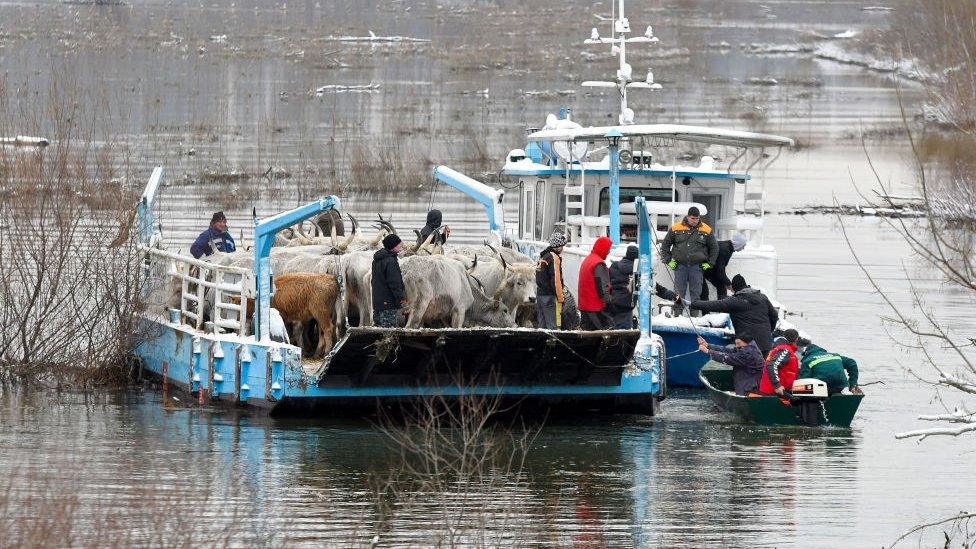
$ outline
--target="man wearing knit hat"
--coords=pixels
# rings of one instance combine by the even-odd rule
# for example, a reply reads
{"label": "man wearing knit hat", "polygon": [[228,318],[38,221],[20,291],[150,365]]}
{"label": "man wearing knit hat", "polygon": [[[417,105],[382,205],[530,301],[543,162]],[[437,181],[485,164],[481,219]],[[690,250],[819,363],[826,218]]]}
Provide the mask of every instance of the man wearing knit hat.
{"label": "man wearing knit hat", "polygon": [[562,307],[565,300],[561,262],[561,253],[566,243],[565,235],[560,232],[554,232],[549,241],[549,246],[540,255],[536,270],[537,294],[536,298],[537,320],[538,328],[551,330],[563,328],[562,317]]}
{"label": "man wearing knit hat", "polygon": [[227,228],[227,219],[223,212],[215,212],[212,217],[209,227],[200,234],[191,246],[190,251],[192,256],[197,259],[203,256],[210,256],[214,251],[227,252],[233,252],[237,249],[235,243]]}
{"label": "man wearing knit hat", "polygon": [[[715,265],[718,255],[718,245],[711,227],[700,219],[700,211],[696,206],[692,206],[685,217],[671,226],[661,244],[661,260],[670,268],[674,270],[674,291],[684,298],[684,302],[690,302],[700,294],[703,281],[703,272],[709,270]],[[676,302],[675,313],[680,314],[683,305]]]}
{"label": "man wearing knit hat", "polygon": [[718,253],[717,260],[711,269],[706,270],[703,274],[705,281],[702,285],[701,300],[709,300],[709,295],[708,284],[711,283],[716,289],[717,299],[721,299],[727,296],[731,289],[731,281],[727,274],[726,269],[734,252],[739,252],[746,246],[747,240],[744,234],[740,233],[734,233],[729,241],[718,241]]}
{"label": "man wearing knit hat", "polygon": [[397,257],[403,247],[401,239],[395,234],[389,234],[382,241],[383,247],[374,254],[372,265],[371,289],[373,306],[374,322],[377,326],[390,328],[397,326],[397,316],[401,309],[406,303],[403,280]]}

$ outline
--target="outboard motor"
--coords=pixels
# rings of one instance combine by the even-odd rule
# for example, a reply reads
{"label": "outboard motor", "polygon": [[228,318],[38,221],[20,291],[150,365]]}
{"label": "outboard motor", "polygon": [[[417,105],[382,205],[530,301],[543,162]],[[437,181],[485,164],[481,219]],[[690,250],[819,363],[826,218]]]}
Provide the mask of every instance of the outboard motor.
{"label": "outboard motor", "polygon": [[812,378],[802,378],[794,381],[791,391],[792,396],[791,403],[795,408],[800,420],[805,424],[811,426],[817,426],[827,421],[826,414],[823,403],[829,396],[827,385],[824,381]]}

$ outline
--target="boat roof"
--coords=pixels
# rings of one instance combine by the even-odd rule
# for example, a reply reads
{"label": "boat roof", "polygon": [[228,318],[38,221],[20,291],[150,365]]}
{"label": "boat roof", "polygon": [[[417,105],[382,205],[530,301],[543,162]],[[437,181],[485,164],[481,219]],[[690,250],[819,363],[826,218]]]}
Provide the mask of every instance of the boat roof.
{"label": "boat roof", "polygon": [[543,141],[594,141],[611,137],[659,137],[692,142],[739,147],[751,147],[784,146],[791,147],[795,144],[792,139],[775,135],[707,127],[669,124],[642,124],[640,125],[626,125],[542,130],[531,133],[528,139]]}

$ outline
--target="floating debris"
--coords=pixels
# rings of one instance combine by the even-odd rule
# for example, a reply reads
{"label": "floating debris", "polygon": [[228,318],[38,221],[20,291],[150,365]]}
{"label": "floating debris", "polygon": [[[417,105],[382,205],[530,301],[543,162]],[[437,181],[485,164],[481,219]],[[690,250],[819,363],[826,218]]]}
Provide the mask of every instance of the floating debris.
{"label": "floating debris", "polygon": [[746,80],[746,83],[750,85],[767,86],[778,86],[779,84],[778,80],[774,78],[770,77],[751,77]]}
{"label": "floating debris", "polygon": [[729,50],[733,47],[730,43],[723,41],[716,43],[711,43],[706,45],[706,48],[712,50],[718,50],[722,51]]}
{"label": "floating debris", "polygon": [[894,205],[890,207],[851,205],[838,205],[830,206],[822,205],[809,206],[787,210],[781,213],[797,215],[815,214],[842,215],[868,217],[901,218],[918,218],[925,217],[925,211],[913,205]]}
{"label": "floating debris", "polygon": [[210,41],[213,43],[221,44],[223,43],[227,43],[227,36],[228,35],[225,34],[221,35],[213,35],[209,37]]}
{"label": "floating debris", "polygon": [[371,93],[379,90],[382,85],[371,82],[369,84],[361,85],[327,85],[317,88],[314,93],[316,97],[320,97],[328,92],[337,93],[349,92],[356,93]]}
{"label": "floating debris", "polygon": [[323,39],[327,41],[358,43],[429,43],[432,41],[428,39],[415,38],[402,36],[378,36],[370,30],[368,36],[328,36]]}
{"label": "floating debris", "polygon": [[861,8],[862,11],[871,12],[890,12],[894,11],[894,7],[882,6],[866,6]]}
{"label": "floating debris", "polygon": [[534,97],[544,99],[553,99],[558,97],[574,95],[576,94],[576,90],[568,89],[566,90],[530,90],[520,92],[527,97]]}
{"label": "floating debris", "polygon": [[739,45],[741,52],[756,55],[781,55],[788,54],[811,53],[815,49],[813,45],[803,44],[781,44],[755,43],[743,44]]}
{"label": "floating debris", "polygon": [[861,32],[851,29],[846,30],[846,31],[839,33],[833,35],[833,38],[838,39],[844,39],[853,38],[859,35]]}
{"label": "floating debris", "polygon": [[50,143],[48,139],[42,137],[20,136],[12,137],[0,138],[0,146],[31,147],[47,147]]}

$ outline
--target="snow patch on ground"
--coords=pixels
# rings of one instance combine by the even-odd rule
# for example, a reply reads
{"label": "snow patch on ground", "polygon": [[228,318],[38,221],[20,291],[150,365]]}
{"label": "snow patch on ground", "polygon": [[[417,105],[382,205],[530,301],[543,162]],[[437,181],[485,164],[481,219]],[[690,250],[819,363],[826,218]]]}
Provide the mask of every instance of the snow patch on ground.
{"label": "snow patch on ground", "polygon": [[896,60],[879,58],[872,54],[852,51],[843,47],[839,44],[830,42],[819,44],[814,51],[815,57],[852,65],[861,66],[879,72],[893,73],[899,76],[915,80],[921,80],[924,76],[919,72],[915,59],[906,59]]}

